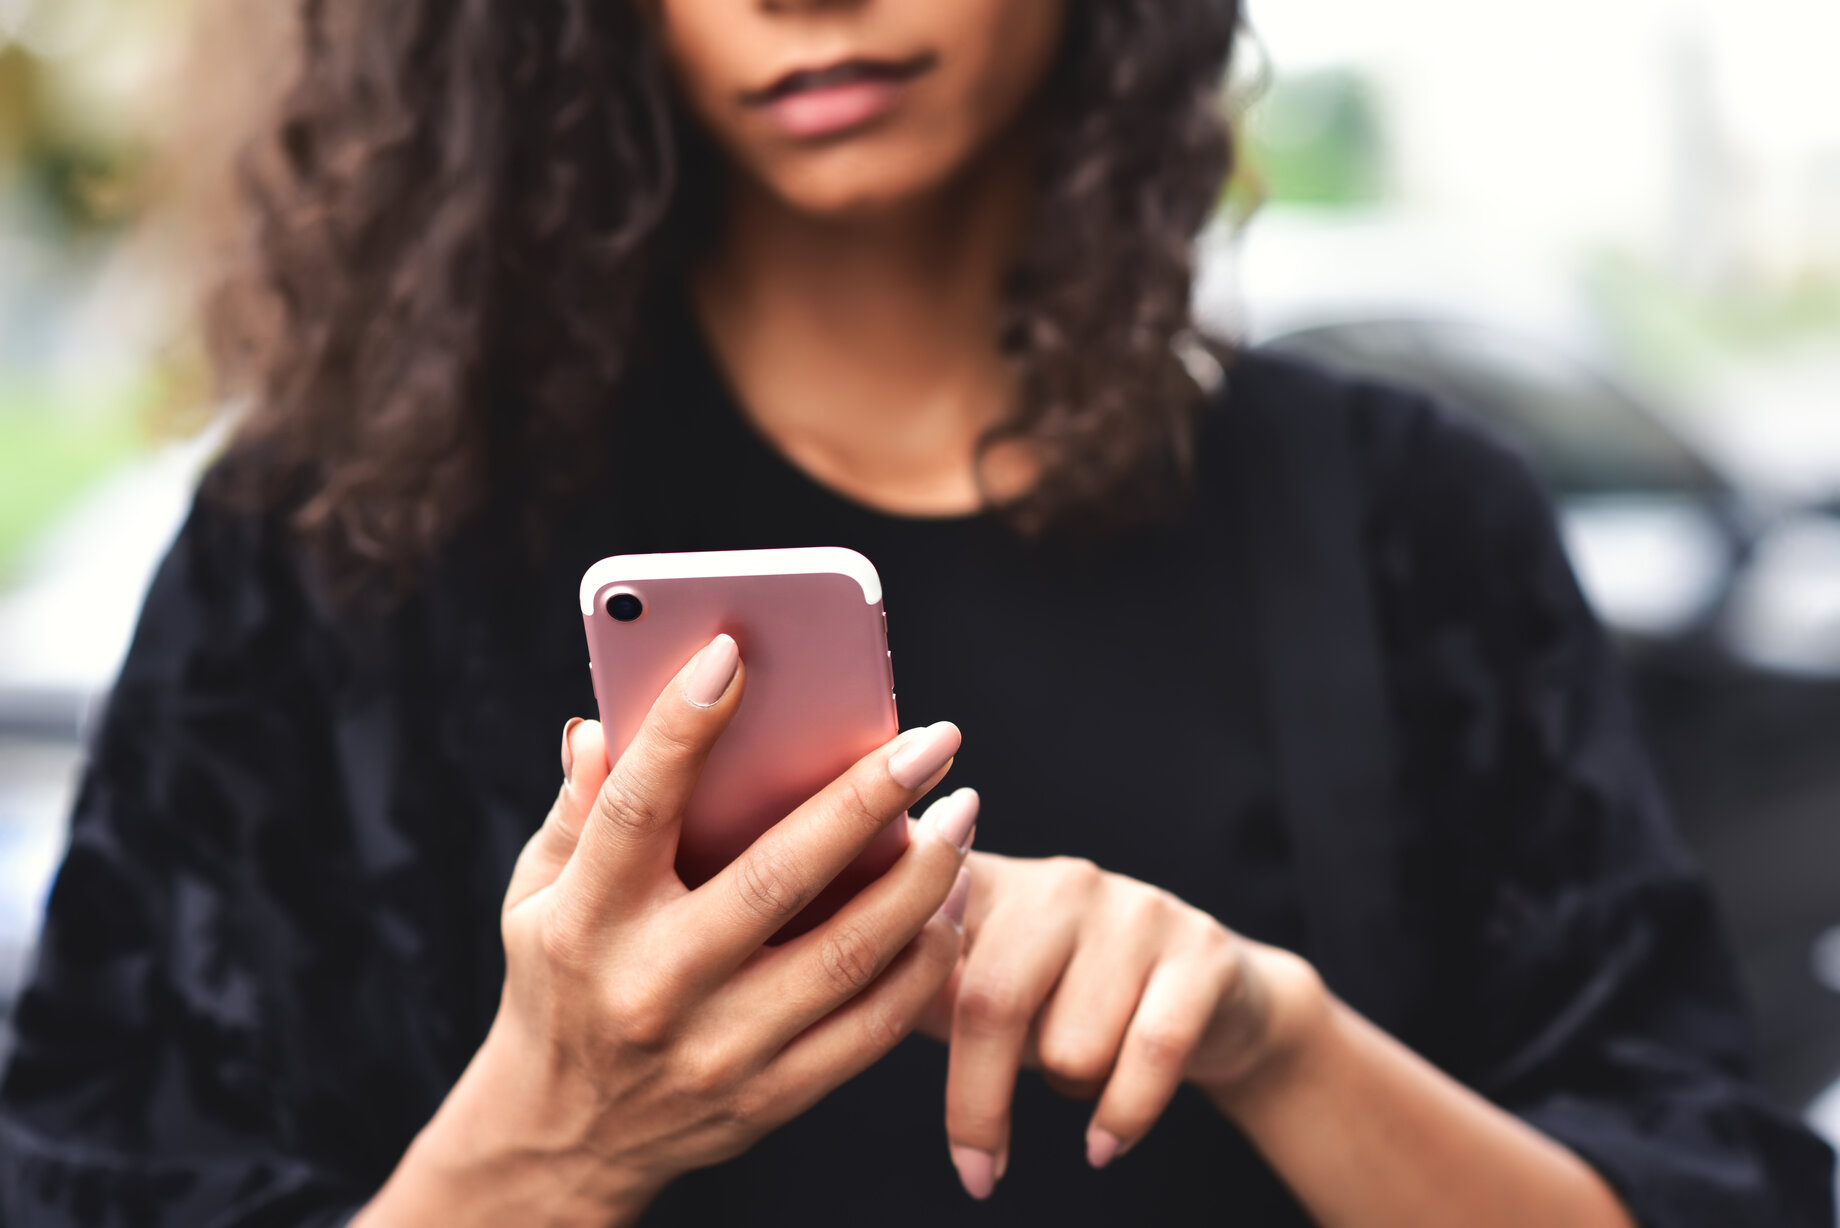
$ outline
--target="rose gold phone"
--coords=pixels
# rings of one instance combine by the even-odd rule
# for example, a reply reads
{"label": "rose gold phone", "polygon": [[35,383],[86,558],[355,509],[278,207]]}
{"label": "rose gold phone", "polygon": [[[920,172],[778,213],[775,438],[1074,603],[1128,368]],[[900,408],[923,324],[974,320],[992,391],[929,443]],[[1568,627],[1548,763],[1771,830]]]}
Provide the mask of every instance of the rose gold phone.
{"label": "rose gold phone", "polygon": [[[694,654],[723,631],[736,639],[746,671],[746,689],[735,717],[710,754],[684,819],[675,866],[691,889],[707,881],[767,830],[898,731],[879,575],[866,557],[841,547],[615,556],[588,569],[580,591],[596,696],[611,761],[624,752],[662,689]],[[907,824],[898,818],[775,939],[784,940],[815,926],[895,862],[907,844]]]}

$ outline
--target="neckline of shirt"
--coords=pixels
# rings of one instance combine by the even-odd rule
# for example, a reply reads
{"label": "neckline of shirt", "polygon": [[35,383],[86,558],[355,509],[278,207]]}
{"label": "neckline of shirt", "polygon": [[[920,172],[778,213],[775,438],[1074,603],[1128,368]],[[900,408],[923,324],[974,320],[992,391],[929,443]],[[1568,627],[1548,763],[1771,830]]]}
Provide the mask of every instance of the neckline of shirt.
{"label": "neckline of shirt", "polygon": [[731,432],[748,455],[746,459],[811,499],[877,526],[912,531],[980,528],[994,523],[989,510],[937,515],[898,513],[873,506],[843,492],[817,478],[781,450],[753,422],[693,313],[686,308],[679,314],[680,358],[684,370],[698,382],[697,399],[706,405],[719,428]]}

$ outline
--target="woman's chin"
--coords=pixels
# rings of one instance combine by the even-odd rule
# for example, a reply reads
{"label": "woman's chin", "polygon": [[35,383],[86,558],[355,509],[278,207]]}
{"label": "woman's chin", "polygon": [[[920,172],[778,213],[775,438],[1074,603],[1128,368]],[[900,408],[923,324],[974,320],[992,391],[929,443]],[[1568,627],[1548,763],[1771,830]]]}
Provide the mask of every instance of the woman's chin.
{"label": "woman's chin", "polygon": [[956,159],[896,157],[839,149],[805,161],[803,165],[777,167],[765,185],[789,210],[815,221],[855,225],[896,217],[938,199],[952,179]]}

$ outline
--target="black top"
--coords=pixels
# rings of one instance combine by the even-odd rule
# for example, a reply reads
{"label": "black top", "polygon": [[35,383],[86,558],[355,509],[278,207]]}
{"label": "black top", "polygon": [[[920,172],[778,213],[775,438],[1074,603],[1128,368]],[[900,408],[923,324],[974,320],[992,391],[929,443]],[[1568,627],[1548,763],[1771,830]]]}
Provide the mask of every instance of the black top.
{"label": "black top", "polygon": [[[554,796],[558,729],[593,708],[575,590],[585,566],[610,553],[825,544],[858,548],[882,571],[903,723],[957,720],[966,742],[952,779],[984,794],[979,847],[1018,856],[1074,854],[1171,890],[1249,936],[1309,952],[1273,772],[1245,555],[1212,549],[1232,501],[1197,500],[1184,523],[1133,532],[1098,549],[1026,544],[987,518],[907,519],[872,513],[814,484],[750,431],[700,348],[686,344],[624,430],[607,479],[569,520],[534,576],[480,533],[453,549],[422,594],[380,626],[327,609],[277,526],[199,505],[159,575],[95,746],[0,1103],[0,1221],[36,1225],[336,1224],[382,1182],[485,1035],[503,976],[497,913],[513,860]],[[1415,396],[1248,355],[1202,424],[1200,483],[1213,492],[1230,478],[1223,427],[1234,413],[1352,411],[1370,579],[1398,740],[1399,816],[1423,987],[1402,1037],[1452,1074],[1576,1149],[1605,1174],[1647,1226],[1831,1225],[1831,1157],[1750,1082],[1745,1025],[1705,892],[1680,852],[1635,737],[1609,652],[1563,561],[1548,505],[1521,461],[1470,425]],[[1018,1090],[1010,1173],[987,1205],[960,1192],[943,1138],[944,1050],[916,1038],[742,1158],[678,1182],[652,1211],[655,1224],[1219,1223],[1290,1225],[1308,1222],[1270,1170],[1200,1096],[1184,1092],[1149,1138],[1103,1174],[1087,1169],[1081,1141],[1090,1106],[1062,1101],[1027,1074]]]}

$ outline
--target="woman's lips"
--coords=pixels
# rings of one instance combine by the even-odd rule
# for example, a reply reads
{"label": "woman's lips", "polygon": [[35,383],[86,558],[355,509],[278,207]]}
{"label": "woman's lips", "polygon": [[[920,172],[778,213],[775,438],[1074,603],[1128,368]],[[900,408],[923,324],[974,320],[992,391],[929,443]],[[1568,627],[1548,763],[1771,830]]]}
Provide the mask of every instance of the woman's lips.
{"label": "woman's lips", "polygon": [[788,74],[773,85],[745,97],[747,104],[762,109],[783,134],[798,141],[839,135],[871,123],[893,109],[909,82],[932,68],[936,58],[930,55],[899,62],[854,60],[816,70],[803,70]]}

